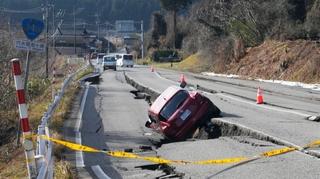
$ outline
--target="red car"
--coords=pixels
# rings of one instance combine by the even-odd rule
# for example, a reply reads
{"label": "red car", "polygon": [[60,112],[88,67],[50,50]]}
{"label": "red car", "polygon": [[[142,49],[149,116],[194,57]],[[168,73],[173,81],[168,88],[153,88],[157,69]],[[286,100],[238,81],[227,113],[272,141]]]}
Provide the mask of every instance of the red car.
{"label": "red car", "polygon": [[148,111],[149,119],[146,123],[145,127],[151,128],[158,132],[162,134],[166,137],[173,140],[183,140],[187,138],[192,136],[193,132],[202,124],[207,120],[220,114],[220,109],[215,106],[208,98],[202,95],[196,91],[191,91],[175,86],[170,86],[157,98],[151,106]]}

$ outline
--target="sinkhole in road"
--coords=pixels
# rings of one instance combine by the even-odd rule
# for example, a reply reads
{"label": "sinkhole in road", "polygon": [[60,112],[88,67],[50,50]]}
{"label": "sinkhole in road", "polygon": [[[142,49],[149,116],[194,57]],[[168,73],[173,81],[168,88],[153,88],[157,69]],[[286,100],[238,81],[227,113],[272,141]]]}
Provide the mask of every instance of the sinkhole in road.
{"label": "sinkhole in road", "polygon": [[170,166],[166,164],[151,164],[149,165],[145,165],[137,166],[134,168],[139,168],[143,170],[152,170],[154,171],[159,170],[163,172],[164,174],[161,176],[155,178],[157,179],[174,178],[183,178],[185,175],[186,174],[175,171],[175,167]]}
{"label": "sinkhole in road", "polygon": [[[200,139],[200,140],[213,139],[221,137],[246,136],[259,140],[266,141],[279,145],[286,145],[286,143],[280,141],[273,137],[257,131],[235,124],[229,123],[223,120],[222,118],[215,118],[211,119],[202,126],[199,126],[190,136],[187,140]],[[132,85],[136,90],[130,92],[135,95],[135,99],[145,99],[150,106],[152,103],[160,94],[152,89],[144,86],[136,82],[125,75],[126,80],[128,84]],[[167,143],[176,142],[166,139],[164,139],[159,142],[152,142],[158,148]]]}
{"label": "sinkhole in road", "polygon": [[[191,130],[189,137],[185,140],[196,140],[201,139],[199,140],[213,139],[221,137],[246,136],[251,137],[260,140],[262,140],[274,142],[276,142],[271,140],[265,136],[258,134],[255,133],[248,129],[243,128],[229,123],[223,122],[217,118],[218,119],[212,118],[214,119],[209,119],[203,124],[192,131]],[[151,99],[152,97],[148,94],[143,91],[137,90],[133,90],[129,92],[133,94],[135,99],[142,99],[146,100],[149,105],[152,103]],[[159,141],[152,141],[153,145],[157,148],[161,147],[164,144],[168,143],[177,142],[176,141],[164,138]]]}
{"label": "sinkhole in road", "polygon": [[[246,144],[257,147],[268,147],[271,145],[262,141],[266,141],[280,145],[284,145],[269,137],[259,133],[238,125],[226,122],[220,119],[224,118],[222,117],[210,119],[205,123],[200,126],[198,126],[196,130],[190,134],[190,138],[185,140],[192,141],[201,140],[216,139],[220,137],[229,137],[235,141],[244,144]],[[184,178],[185,174],[177,171],[175,167],[165,164],[153,164],[149,165],[135,166],[135,168],[139,168],[142,170],[158,171],[162,171],[163,175],[157,178]],[[152,139],[153,135],[147,135],[150,137],[149,139],[153,145],[153,147],[148,147],[143,149],[156,152],[164,144],[176,142],[176,141],[171,140],[164,138],[158,141]],[[129,91],[134,95],[134,99],[141,100],[146,100],[150,104],[152,103],[151,99],[155,99],[157,98],[143,91],[138,90]],[[128,152],[134,152],[134,150],[125,150]],[[255,140],[250,140],[249,138],[257,139]]]}

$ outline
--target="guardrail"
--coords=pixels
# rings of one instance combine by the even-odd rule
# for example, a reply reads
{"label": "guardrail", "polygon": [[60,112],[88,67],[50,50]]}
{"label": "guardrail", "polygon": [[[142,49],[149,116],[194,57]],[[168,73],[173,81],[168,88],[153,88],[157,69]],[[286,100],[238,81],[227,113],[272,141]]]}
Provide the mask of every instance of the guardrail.
{"label": "guardrail", "polygon": [[88,66],[87,64],[86,66],[78,70],[74,73],[70,75],[65,79],[61,88],[56,94],[53,101],[49,106],[47,112],[45,112],[41,120],[41,124],[38,126],[38,130],[37,135],[38,133],[36,148],[36,156],[35,156],[37,167],[38,172],[37,179],[52,179],[53,177],[53,167],[54,161],[52,156],[53,150],[52,152],[53,148],[52,142],[43,139],[38,136],[43,135],[47,135],[45,136],[50,137],[50,132],[48,127],[48,123],[57,107],[59,104],[64,94],[64,93],[70,82],[74,77],[77,73],[87,68]]}

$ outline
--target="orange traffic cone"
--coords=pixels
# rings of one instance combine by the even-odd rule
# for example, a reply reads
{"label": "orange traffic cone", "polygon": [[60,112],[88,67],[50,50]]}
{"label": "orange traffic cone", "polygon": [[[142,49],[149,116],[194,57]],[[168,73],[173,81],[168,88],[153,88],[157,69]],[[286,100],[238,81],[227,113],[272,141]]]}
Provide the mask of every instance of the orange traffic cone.
{"label": "orange traffic cone", "polygon": [[154,68],[152,64],[151,68],[151,72],[154,72]]}
{"label": "orange traffic cone", "polygon": [[181,74],[179,82],[180,82],[180,87],[183,88],[187,85],[184,74]]}
{"label": "orange traffic cone", "polygon": [[257,92],[257,96],[256,103],[259,104],[263,104],[264,103],[263,100],[263,96],[262,91],[260,87],[259,86]]}

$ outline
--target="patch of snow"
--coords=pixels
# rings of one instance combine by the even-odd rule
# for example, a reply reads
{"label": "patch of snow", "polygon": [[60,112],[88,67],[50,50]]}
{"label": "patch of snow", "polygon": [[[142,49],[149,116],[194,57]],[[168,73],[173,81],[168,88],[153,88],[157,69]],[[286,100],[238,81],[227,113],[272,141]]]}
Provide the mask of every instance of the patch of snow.
{"label": "patch of snow", "polygon": [[277,80],[271,80],[255,79],[258,81],[262,82],[275,83],[284,85],[289,86],[300,87],[313,90],[320,91],[320,84],[309,84],[298,82],[289,81]]}
{"label": "patch of snow", "polygon": [[223,77],[232,78],[239,78],[240,76],[239,75],[229,74],[228,75],[224,74],[217,74],[213,72],[203,72],[201,73],[202,75],[211,76]]}
{"label": "patch of snow", "polygon": [[[258,79],[254,79],[254,80],[262,82],[273,83],[289,86],[298,87],[300,87],[313,90],[320,91],[320,84],[309,84],[298,82],[289,81],[277,80],[268,80]],[[217,74],[213,72],[203,72],[200,74],[207,76],[221,77],[234,78],[240,78],[240,76],[239,75],[229,74]]]}

